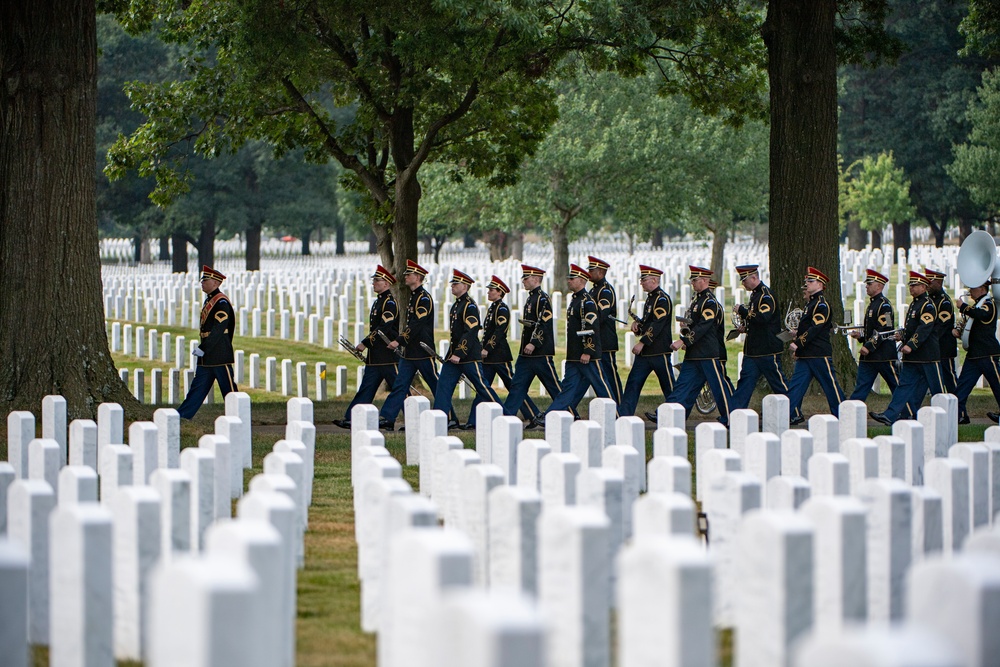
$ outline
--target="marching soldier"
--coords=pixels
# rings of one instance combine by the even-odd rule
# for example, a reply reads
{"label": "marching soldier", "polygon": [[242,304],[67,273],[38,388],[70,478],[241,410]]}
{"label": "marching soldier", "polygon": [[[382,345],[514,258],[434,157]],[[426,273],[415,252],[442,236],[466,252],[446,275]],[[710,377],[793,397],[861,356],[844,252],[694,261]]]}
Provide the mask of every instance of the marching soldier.
{"label": "marching soldier", "polygon": [[360,353],[365,353],[365,368],[362,380],[355,396],[346,410],[344,418],[333,421],[334,425],[346,429],[351,428],[351,413],[354,405],[371,403],[383,381],[391,391],[397,375],[396,355],[389,349],[382,335],[391,340],[398,337],[398,309],[396,300],[390,288],[397,282],[394,276],[382,266],[378,265],[372,277],[372,289],[378,295],[369,313],[369,334],[354,348]]}
{"label": "marching soldier", "polygon": [[399,335],[386,346],[390,351],[403,347],[403,357],[399,362],[396,380],[380,411],[379,428],[393,430],[395,420],[409,391],[414,376],[419,372],[432,393],[436,393],[438,377],[431,353],[427,351],[421,343],[425,344],[434,350],[434,306],[432,297],[422,285],[428,271],[412,260],[408,260],[403,276],[404,282],[411,290],[406,321]]}
{"label": "marching soldier", "polygon": [[[513,358],[507,339],[510,319],[510,309],[503,299],[510,290],[506,283],[494,274],[488,288],[487,298],[491,303],[484,321],[482,342],[483,374],[484,382],[491,387],[495,377],[499,376],[509,393],[512,387],[513,368],[511,363]],[[530,397],[526,397],[521,409],[522,416],[529,421],[533,419],[539,414],[539,410]],[[472,414],[482,400],[478,394],[472,405]]]}
{"label": "marching soldier", "polygon": [[886,425],[890,425],[905,415],[915,414],[929,388],[933,395],[942,392],[943,386],[940,369],[939,341],[935,328],[938,318],[936,308],[927,290],[930,281],[923,275],[914,271],[910,271],[908,284],[910,293],[913,298],[908,309],[903,333],[895,335],[896,340],[904,343],[900,349],[903,356],[898,386],[887,409],[882,413],[869,412],[873,420]]}
{"label": "marching soldier", "polygon": [[[470,286],[475,282],[471,277],[454,268],[451,283],[451,290],[456,299],[450,310],[450,348],[442,364],[434,397],[434,409],[452,414],[452,398],[455,387],[463,375],[472,383],[478,400],[487,400],[502,403],[496,393],[484,379],[481,366],[482,350],[478,335],[481,326],[478,306],[468,294]],[[462,426],[463,430],[475,429],[475,409],[473,409],[466,424]],[[457,422],[448,426],[457,427]]]}
{"label": "marching soldier", "polygon": [[616,355],[619,345],[616,326],[617,298],[614,287],[605,279],[609,266],[608,262],[589,255],[587,269],[593,283],[590,293],[598,307],[598,319],[602,352],[600,362],[603,373],[612,391],[612,397],[619,405],[622,400],[622,384],[618,373]]}
{"label": "marching soldier", "polygon": [[826,396],[831,414],[839,416],[839,405],[844,399],[844,394],[838,382],[832,362],[832,349],[830,334],[832,328],[831,309],[825,299],[824,290],[829,281],[827,276],[814,267],[807,267],[805,290],[809,295],[808,304],[799,322],[795,337],[790,344],[790,348],[795,357],[795,369],[789,385],[790,419],[790,426],[804,422],[800,405],[813,377],[818,381]]}
{"label": "marching soldier", "polygon": [[[590,274],[579,265],[571,264],[567,281],[572,294],[567,310],[567,346],[566,369],[562,384],[562,393],[554,399],[547,412],[561,410],[574,410],[588,389],[592,388],[599,398],[611,398],[611,391],[599,362],[602,353],[600,335],[597,329],[598,319],[598,306],[586,289]],[[533,420],[534,426],[544,426],[544,413]]]}
{"label": "marching soldier", "polygon": [[861,347],[856,384],[850,400],[865,401],[870,393],[875,379],[880,375],[885,381],[891,392],[895,392],[898,382],[898,377],[895,364],[897,357],[896,345],[893,337],[889,336],[879,338],[877,334],[895,331],[894,312],[891,304],[884,294],[884,288],[888,281],[887,276],[868,268],[865,281],[867,293],[871,300],[865,314],[863,331],[852,331],[849,335],[860,341],[864,341]]}
{"label": "marching soldier", "polygon": [[[672,336],[672,319],[673,305],[671,299],[660,287],[662,271],[653,267],[639,264],[641,288],[647,293],[642,320],[632,322],[631,329],[638,339],[632,349],[633,363],[628,376],[619,410],[621,417],[634,415],[642,389],[650,373],[655,373],[664,399],[672,392],[674,385],[673,370],[670,363]],[[646,417],[655,422],[655,414],[649,413]]]}
{"label": "marching soldier", "polygon": [[[759,377],[763,374],[771,389],[771,393],[788,395],[788,383],[781,369],[780,358],[784,345],[778,336],[782,329],[782,321],[776,299],[768,286],[761,281],[758,270],[759,264],[737,266],[736,270],[743,288],[750,293],[748,304],[733,305],[733,311],[742,318],[745,328],[744,354],[738,383],[732,398],[731,409],[743,409],[748,406]],[[789,417],[794,418],[802,415],[792,412]]]}
{"label": "marching soldier", "polygon": [[[513,416],[523,407],[532,380],[537,377],[553,399],[559,396],[561,388],[553,361],[555,351],[553,327],[553,314],[549,296],[540,288],[545,271],[522,263],[522,287],[529,292],[522,310],[522,336],[520,350],[507,399],[504,403],[504,414]],[[528,428],[534,428],[536,419],[528,423]]]}
{"label": "marching soldier", "polygon": [[[971,423],[966,408],[968,397],[979,378],[984,377],[989,385],[1000,410],[1000,343],[996,336],[997,312],[996,305],[990,293],[990,282],[970,290],[973,303],[966,303],[959,297],[958,303],[959,312],[972,323],[969,331],[967,352],[957,386],[957,396],[959,400],[959,424]],[[1000,412],[987,412],[987,417],[996,424],[1000,418]],[[956,338],[962,337],[962,331],[956,328],[952,331]]]}
{"label": "marching soldier", "polygon": [[695,297],[687,312],[689,323],[681,331],[681,336],[670,345],[671,350],[685,349],[685,356],[676,384],[666,401],[680,403],[688,416],[703,386],[708,383],[720,413],[719,422],[728,425],[732,387],[726,375],[722,360],[723,348],[719,334],[723,319],[723,312],[710,287],[711,269],[690,265],[690,280]]}
{"label": "marching soldier", "polygon": [[943,287],[944,273],[924,266],[924,273],[929,282],[928,291],[937,311],[937,321],[935,327],[935,331],[938,338],[940,350],[940,359],[939,363],[944,391],[952,394],[956,394],[957,380],[955,367],[957,356],[957,340],[952,334],[954,323],[954,305],[950,297]]}
{"label": "marching soldier", "polygon": [[193,418],[217,381],[223,397],[237,389],[233,374],[234,354],[232,342],[236,326],[234,310],[227,296],[220,291],[221,283],[227,278],[222,273],[203,264],[200,280],[201,289],[207,296],[200,315],[200,344],[192,352],[197,358],[197,368],[187,396],[178,409],[179,416],[189,420]]}

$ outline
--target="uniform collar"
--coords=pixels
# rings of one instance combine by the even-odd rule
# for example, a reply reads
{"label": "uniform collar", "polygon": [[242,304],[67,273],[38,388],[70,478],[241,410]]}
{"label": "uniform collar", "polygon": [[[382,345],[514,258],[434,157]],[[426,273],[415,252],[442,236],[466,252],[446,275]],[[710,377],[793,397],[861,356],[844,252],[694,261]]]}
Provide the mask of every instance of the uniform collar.
{"label": "uniform collar", "polygon": [[540,293],[541,291],[541,285],[539,285],[534,288],[532,288],[529,292],[529,294],[533,294]]}
{"label": "uniform collar", "polygon": [[810,296],[810,302],[814,300],[816,300],[824,294],[824,290],[820,290],[815,293],[811,295]]}
{"label": "uniform collar", "polygon": [[206,299],[210,299],[217,295],[221,293],[221,289],[220,288],[216,288],[215,290],[210,293],[206,295]]}

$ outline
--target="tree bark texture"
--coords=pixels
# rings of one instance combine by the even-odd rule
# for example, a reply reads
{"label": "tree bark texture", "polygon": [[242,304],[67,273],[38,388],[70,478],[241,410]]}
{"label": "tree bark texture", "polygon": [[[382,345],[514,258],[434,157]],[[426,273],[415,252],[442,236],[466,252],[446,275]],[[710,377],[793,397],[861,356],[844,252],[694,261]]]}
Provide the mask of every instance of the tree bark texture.
{"label": "tree bark texture", "polygon": [[718,222],[713,233],[713,237],[711,249],[711,269],[717,281],[722,285],[723,279],[723,268],[724,250],[727,238],[727,225]]}
{"label": "tree bark texture", "polygon": [[260,249],[262,228],[262,222],[257,221],[247,226],[246,232],[246,253],[245,262],[247,271],[259,271],[261,264],[261,253]]}
{"label": "tree bark texture", "polygon": [[98,404],[114,400],[133,414],[138,405],[120,379],[110,355],[104,319],[95,196],[96,12],[94,0],[0,2],[0,411],[23,409],[39,413],[43,396],[58,393],[66,398],[69,418],[95,418]]}
{"label": "tree bark texture", "polygon": [[850,220],[847,225],[847,230],[848,246],[850,250],[864,250],[867,239],[867,235],[866,231],[862,229],[860,222],[854,220]]}
{"label": "tree bark texture", "polygon": [[198,242],[199,270],[201,266],[214,267],[214,243],[216,234],[215,217],[215,213],[211,213],[203,217],[200,227]]}
{"label": "tree bark texture", "polygon": [[567,280],[569,262],[568,251],[568,229],[571,219],[565,219],[552,225],[552,240],[554,256],[553,255],[552,288],[553,292],[557,291],[564,292],[568,291]]}
{"label": "tree bark texture", "polygon": [[161,236],[159,239],[159,261],[168,261],[170,258],[170,238],[166,236]]}
{"label": "tree bark texture", "polygon": [[188,260],[187,235],[174,233],[171,237],[172,251],[172,273],[187,273],[188,269]]}
{"label": "tree bark texture", "polygon": [[893,235],[893,243],[895,252],[902,248],[909,252],[911,244],[910,221],[898,223],[892,223]]}
{"label": "tree bark texture", "polygon": [[[837,68],[834,35],[837,0],[769,0],[767,16],[762,31],[768,54],[768,71],[770,86],[770,196],[769,242],[771,282],[783,312],[791,301],[801,308],[801,285],[808,265],[816,266],[831,279],[825,291],[836,322],[844,322],[839,265],[837,142]],[[852,387],[856,366],[843,336],[834,336],[834,362],[842,385]]]}

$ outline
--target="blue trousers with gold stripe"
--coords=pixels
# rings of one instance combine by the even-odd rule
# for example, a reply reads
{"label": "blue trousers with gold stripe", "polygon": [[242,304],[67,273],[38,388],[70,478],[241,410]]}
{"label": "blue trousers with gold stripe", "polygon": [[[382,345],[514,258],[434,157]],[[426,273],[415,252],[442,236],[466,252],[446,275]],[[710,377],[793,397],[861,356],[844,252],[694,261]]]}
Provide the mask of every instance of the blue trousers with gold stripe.
{"label": "blue trousers with gold stripe", "polygon": [[[443,411],[449,414],[453,412],[452,403],[454,390],[463,375],[473,384],[478,399],[501,403],[500,399],[490,385],[485,381],[482,371],[482,366],[480,362],[471,362],[458,364],[446,361],[442,366],[439,374],[437,388],[434,394],[434,409]],[[475,409],[473,408],[467,423],[473,426],[476,422]]]}
{"label": "blue trousers with gold stripe", "polygon": [[178,409],[180,417],[189,420],[193,418],[212,389],[214,382],[218,382],[223,398],[229,393],[237,390],[233,375],[233,369],[231,365],[215,366],[206,366],[198,365],[191,385],[188,394]]}
{"label": "blue trousers with gold stripe", "polygon": [[899,381],[895,364],[891,361],[866,362],[861,360],[858,365],[858,371],[854,390],[849,399],[865,401],[871,392],[874,382],[879,375],[884,379],[891,393],[896,391]]}
{"label": "blue trousers with gold stripe", "polygon": [[405,399],[409,394],[411,383],[418,372],[420,373],[432,394],[436,394],[438,377],[434,362],[430,357],[421,359],[401,359],[398,364],[396,380],[380,411],[380,419],[394,422],[403,406]]}
{"label": "blue trousers with gold stripe", "polygon": [[397,374],[397,364],[380,364],[378,365],[366,365],[364,371],[361,384],[346,411],[344,419],[350,421],[353,407],[358,404],[371,404],[383,380],[390,390],[393,388]]}
{"label": "blue trousers with gold stripe", "polygon": [[973,359],[966,358],[963,364],[956,391],[959,403],[959,417],[967,416],[966,406],[969,395],[980,377],[984,377],[991,389],[994,397],[1000,408],[1000,357],[993,356]]}
{"label": "blue trousers with gold stripe", "polygon": [[928,390],[934,395],[943,392],[943,384],[940,371],[940,366],[938,362],[931,362],[921,363],[904,361],[899,376],[899,384],[888,407],[883,414],[892,422],[916,414]]}
{"label": "blue trousers with gold stripe", "polygon": [[955,356],[948,358],[943,358],[938,362],[940,368],[942,387],[946,393],[956,394],[958,378],[955,370],[956,360]]}
{"label": "blue trousers with gold stripe", "polygon": [[723,362],[719,359],[707,359],[689,360],[685,359],[682,363],[679,375],[673,390],[665,401],[678,403],[684,406],[686,414],[689,416],[699,394],[707,382],[715,399],[722,423],[728,424],[733,387],[726,376]]}
{"label": "blue trousers with gold stripe", "polygon": [[839,404],[845,399],[845,395],[838,382],[833,366],[831,357],[807,357],[795,359],[795,369],[789,383],[790,415],[801,415],[801,403],[813,377],[817,380],[826,396],[831,414],[839,417]]}
{"label": "blue trousers with gold stripe", "polygon": [[[495,377],[499,376],[504,386],[510,392],[512,388],[513,370],[510,362],[504,362],[502,363],[482,363],[482,370],[483,379],[487,385],[492,386]],[[537,406],[530,397],[526,396],[520,410],[525,419],[532,419],[539,414],[539,410]],[[478,405],[485,400],[477,394],[472,406],[472,414],[474,414]]]}
{"label": "blue trousers with gold stripe", "polygon": [[[750,357],[744,354],[739,380],[730,404],[730,410],[747,408],[759,378],[763,375],[771,388],[771,392],[775,394],[787,395],[789,391],[789,385],[781,369],[779,354]],[[790,415],[794,418],[801,414],[791,410]]]}
{"label": "blue trousers with gold stripe", "polygon": [[562,392],[562,388],[555,370],[552,357],[548,356],[537,356],[521,355],[517,360],[507,399],[504,403],[504,415],[513,416],[521,409],[528,396],[528,391],[533,380],[537,377],[553,399],[557,398]]}
{"label": "blue trousers with gold stripe", "polygon": [[619,416],[633,416],[635,412],[641,392],[648,377],[651,373],[655,373],[664,399],[673,391],[674,385],[673,370],[669,362],[669,355],[663,354],[654,356],[646,356],[638,355],[634,357],[633,364],[628,376],[619,409]]}
{"label": "blue trousers with gold stripe", "polygon": [[617,404],[621,405],[623,394],[622,383],[617,368],[616,355],[616,351],[608,351],[603,353],[600,362],[602,372],[611,392],[611,396]]}
{"label": "blue trousers with gold stripe", "polygon": [[561,410],[574,410],[589,388],[593,388],[598,398],[612,398],[611,391],[602,369],[599,360],[586,363],[579,361],[567,360],[565,374],[562,383],[562,393],[554,399],[547,412]]}

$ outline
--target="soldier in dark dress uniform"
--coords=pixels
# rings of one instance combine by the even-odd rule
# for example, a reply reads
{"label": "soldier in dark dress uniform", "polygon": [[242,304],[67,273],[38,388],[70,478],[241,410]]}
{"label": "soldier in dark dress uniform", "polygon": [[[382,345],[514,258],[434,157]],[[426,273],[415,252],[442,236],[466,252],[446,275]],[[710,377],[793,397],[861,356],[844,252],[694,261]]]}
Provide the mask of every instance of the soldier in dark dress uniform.
{"label": "soldier in dark dress uniform", "polygon": [[200,314],[200,343],[193,353],[198,359],[195,376],[185,399],[178,408],[179,415],[185,419],[192,419],[217,381],[223,397],[232,391],[237,391],[233,373],[234,353],[232,342],[236,324],[234,310],[228,298],[219,288],[226,277],[220,272],[204,265],[200,277],[201,287],[207,297]]}
{"label": "soldier in dark dress uniform", "polygon": [[867,293],[871,300],[865,314],[863,331],[852,331],[850,336],[862,342],[855,388],[849,400],[866,401],[875,380],[880,374],[892,393],[898,385],[898,374],[896,368],[897,352],[894,337],[884,337],[878,340],[877,334],[895,331],[894,311],[891,304],[884,294],[884,288],[888,281],[887,276],[868,268],[865,280]]}
{"label": "soldier in dark dress uniform", "polygon": [[[554,400],[562,391],[553,361],[555,351],[553,327],[553,313],[549,296],[541,288],[541,281],[546,271],[539,268],[522,264],[522,285],[529,293],[522,308],[522,336],[520,350],[508,396],[504,404],[504,415],[515,415],[525,402],[531,383],[536,376]],[[536,423],[534,419],[527,424],[531,428]]]}
{"label": "soldier in dark dress uniform", "polygon": [[801,411],[801,404],[806,391],[813,378],[818,381],[826,396],[831,414],[839,417],[839,404],[846,398],[839,384],[832,362],[832,347],[830,337],[832,327],[831,308],[825,299],[824,290],[829,281],[826,275],[814,267],[808,267],[805,290],[809,295],[809,300],[790,346],[795,358],[795,370],[789,383],[790,425],[796,425],[804,421]]}
{"label": "soldier in dark dress uniform", "polygon": [[633,358],[632,366],[627,379],[618,413],[622,416],[634,415],[643,387],[650,373],[655,373],[664,399],[674,390],[674,376],[670,361],[672,337],[673,303],[660,286],[662,271],[651,266],[639,265],[641,287],[647,294],[641,321],[631,323],[631,328],[636,337],[636,342],[632,348]]}
{"label": "soldier in dark dress uniform", "polygon": [[333,421],[334,425],[347,429],[351,427],[351,411],[356,404],[367,404],[372,402],[382,381],[391,391],[397,375],[397,358],[379,333],[391,340],[398,336],[398,307],[394,296],[390,288],[397,282],[394,276],[382,266],[378,265],[372,277],[374,291],[378,295],[370,311],[369,318],[369,333],[356,347],[357,352],[366,352],[364,373],[356,394],[347,409],[343,419]]}
{"label": "soldier in dark dress uniform", "polygon": [[[599,362],[602,353],[600,335],[597,329],[598,309],[597,304],[585,289],[590,277],[587,271],[578,265],[571,264],[567,281],[572,294],[567,310],[567,351],[565,376],[562,381],[562,393],[554,399],[547,412],[562,410],[574,410],[588,389],[592,387],[597,397],[611,399],[611,391]],[[536,426],[544,425],[544,414],[535,418],[534,422]]]}
{"label": "soldier in dark dress uniform", "polygon": [[869,412],[873,420],[889,426],[899,419],[916,413],[928,389],[934,394],[941,393],[943,386],[940,369],[939,339],[934,326],[938,320],[936,308],[927,290],[929,280],[918,272],[910,271],[908,285],[913,299],[908,309],[903,333],[895,338],[903,344],[900,350],[903,355],[899,383],[887,409],[882,413]]}
{"label": "soldier in dark dress uniform", "polygon": [[[732,398],[731,409],[743,409],[747,408],[759,378],[763,375],[770,387],[772,393],[788,395],[789,386],[780,364],[780,356],[785,346],[778,336],[782,329],[782,321],[776,298],[769,287],[761,281],[758,270],[759,264],[737,266],[736,270],[744,289],[750,293],[749,303],[733,305],[733,311],[741,317],[745,325],[745,337],[743,359],[737,386]],[[791,419],[801,415],[790,412]]]}
{"label": "soldier in dark dress uniform", "polygon": [[690,323],[681,333],[680,337],[671,344],[671,350],[685,349],[685,356],[676,384],[665,401],[682,404],[689,415],[703,386],[707,383],[715,399],[720,416],[719,422],[728,425],[732,387],[727,377],[723,360],[724,348],[719,332],[723,324],[723,311],[710,288],[711,270],[703,267],[689,266],[691,283],[695,296],[686,316]]}
{"label": "soldier in dark dress uniform", "polygon": [[958,353],[957,348],[957,341],[952,333],[955,321],[954,310],[954,305],[950,297],[944,289],[943,284],[945,274],[935,269],[924,267],[924,274],[929,280],[928,291],[937,311],[937,320],[935,326],[935,331],[938,337],[940,356],[939,364],[942,383],[945,392],[955,394],[957,387],[957,379],[955,367]]}
{"label": "soldier in dark dress uniform", "polygon": [[622,400],[622,383],[618,373],[616,354],[619,347],[618,335],[616,326],[617,296],[614,287],[605,279],[610,264],[594,256],[589,256],[587,269],[593,284],[590,293],[598,308],[598,322],[602,351],[600,362],[603,373],[612,391],[612,397],[619,405]]}
{"label": "soldier in dark dress uniform", "polygon": [[[987,284],[970,289],[971,303],[965,303],[961,298],[957,300],[959,312],[971,322],[969,331],[967,351],[957,386],[957,396],[959,400],[959,424],[970,423],[966,407],[968,397],[979,378],[984,377],[991,388],[994,398],[1000,408],[1000,342],[996,337],[997,314],[996,304],[990,293],[991,284]],[[987,412],[987,417],[995,423],[1000,419],[1000,412]],[[961,338],[963,332],[956,328],[953,333],[956,338]]]}
{"label": "soldier in dark dress uniform", "polygon": [[[482,349],[478,335],[481,327],[478,305],[468,295],[469,287],[475,282],[470,276],[454,268],[451,283],[452,294],[457,298],[449,312],[450,348],[442,364],[434,397],[434,409],[451,414],[453,393],[458,382],[463,376],[471,382],[480,401],[490,401],[500,404],[500,399],[484,378],[481,365]],[[476,419],[474,408],[463,428],[468,429],[475,428]],[[457,422],[448,426],[458,426]]]}
{"label": "soldier in dark dress uniform", "polygon": [[423,286],[423,281],[428,271],[412,260],[407,260],[407,267],[404,273],[404,282],[411,290],[406,321],[396,339],[389,343],[388,350],[403,349],[403,358],[399,361],[396,380],[380,411],[379,428],[392,430],[397,416],[409,391],[414,376],[419,372],[432,393],[436,392],[438,377],[431,352],[426,351],[421,342],[434,349],[434,305],[432,297]]}
{"label": "soldier in dark dress uniform", "polygon": [[[510,290],[506,283],[494,274],[488,288],[488,298],[491,303],[484,321],[482,342],[483,376],[485,382],[491,387],[495,377],[499,376],[504,386],[510,391],[512,387],[513,368],[512,363],[512,353],[507,339],[511,314],[510,309],[503,299]],[[539,414],[539,410],[530,397],[526,397],[521,409],[522,416],[529,421]],[[482,400],[478,394],[472,405],[472,414]]]}

